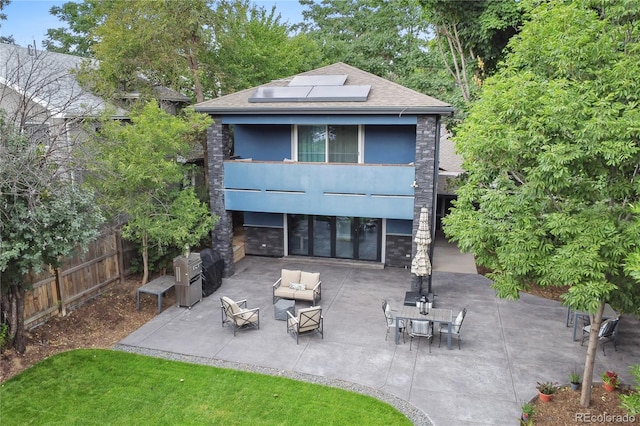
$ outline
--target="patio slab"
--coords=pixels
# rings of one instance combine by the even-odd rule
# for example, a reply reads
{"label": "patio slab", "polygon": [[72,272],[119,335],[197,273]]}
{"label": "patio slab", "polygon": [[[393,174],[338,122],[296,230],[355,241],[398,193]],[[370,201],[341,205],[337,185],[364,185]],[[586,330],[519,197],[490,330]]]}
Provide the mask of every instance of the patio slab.
{"label": "patio slab", "polygon": [[[458,310],[467,306],[468,313],[462,328],[461,351],[454,338],[451,350],[447,350],[445,341],[439,349],[437,332],[429,352],[428,342],[423,338],[409,350],[409,341],[395,345],[393,334],[385,341],[385,322],[380,303],[386,298],[394,309],[399,309],[411,284],[410,270],[395,268],[372,268],[357,264],[298,259],[282,259],[247,256],[236,264],[236,275],[224,279],[220,289],[191,308],[170,307],[119,343],[117,349],[153,354],[162,353],[204,363],[238,363],[256,366],[274,374],[294,373],[302,376],[356,384],[376,392],[405,400],[426,415],[418,424],[455,425],[512,425],[517,423],[522,403],[536,395],[536,381],[565,381],[570,370],[582,370],[587,347],[572,341],[572,327],[565,327],[566,310],[559,303],[526,294],[517,302],[497,299],[488,279],[474,273],[459,273],[452,270],[466,261],[455,259],[448,263],[440,259],[438,269],[434,268],[432,284],[438,307]],[[299,345],[286,332],[286,322],[274,320],[271,286],[280,274],[281,268],[321,272],[324,338],[318,335],[300,336]],[[621,319],[618,350],[607,344],[607,356],[598,348],[595,373],[610,369],[616,370],[624,383],[633,383],[627,368],[640,359],[639,321],[626,316]],[[260,307],[260,329],[240,330],[234,338],[231,327],[221,325],[220,298],[223,294],[237,300],[246,298],[248,307]],[[310,303],[298,302],[296,308],[308,307]]]}

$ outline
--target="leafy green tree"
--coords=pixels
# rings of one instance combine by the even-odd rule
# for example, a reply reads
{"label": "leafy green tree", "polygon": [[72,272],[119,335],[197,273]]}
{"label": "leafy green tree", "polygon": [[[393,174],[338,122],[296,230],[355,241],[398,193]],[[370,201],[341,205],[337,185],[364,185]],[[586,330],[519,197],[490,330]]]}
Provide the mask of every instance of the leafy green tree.
{"label": "leafy green tree", "polygon": [[310,0],[300,0],[300,4],[308,8],[302,11],[304,22],[297,27],[307,34],[321,46],[325,61],[330,63],[341,61],[377,75],[394,80],[399,76],[409,75],[414,68],[421,68],[423,63],[423,52],[427,49],[428,37],[428,23],[423,19],[420,7],[412,0],[329,0],[321,2]]}
{"label": "leafy green tree", "polygon": [[593,317],[584,370],[581,404],[588,407],[598,333],[605,301],[628,313],[640,314],[640,286],[625,268],[630,255],[638,252],[640,237],[637,212],[633,207],[640,198],[639,166],[640,162],[640,93],[637,89],[640,73],[637,60],[640,44],[637,22],[640,9],[638,1],[594,2],[551,0],[539,3],[531,12],[519,35],[510,42],[510,52],[496,74],[485,81],[480,99],[473,105],[456,138],[456,146],[462,154],[467,175],[460,187],[454,209],[444,221],[446,234],[457,241],[462,249],[473,252],[478,262],[492,270],[493,285],[499,297],[514,298],[533,281],[542,286],[569,286],[562,300],[572,308],[591,311]]}
{"label": "leafy green tree", "polygon": [[22,131],[5,120],[3,113],[0,117],[0,291],[2,299],[2,316],[9,325],[8,343],[19,353],[25,353],[24,330],[24,302],[25,292],[33,283],[33,277],[44,267],[57,268],[64,257],[72,253],[77,245],[85,246],[98,235],[97,228],[102,221],[102,217],[91,192],[79,188],[73,184],[65,170],[65,160],[53,154],[41,144],[32,142]]}
{"label": "leafy green tree", "polygon": [[[0,0],[0,21],[6,20],[7,18],[6,14],[2,12],[7,5],[10,4],[10,0]],[[15,40],[13,36],[13,35],[6,36],[2,35],[1,37],[0,35],[0,43],[9,44],[16,44]]]}
{"label": "leafy green tree", "polygon": [[246,0],[217,1],[211,24],[213,34],[212,47],[203,59],[206,63],[206,85],[208,95],[214,97],[235,92],[317,67],[322,64],[321,59],[322,55],[319,46],[305,34],[292,35],[293,27],[281,21],[281,17],[275,13],[275,6],[269,11]]}
{"label": "leafy green tree", "polygon": [[189,157],[198,144],[198,138],[210,124],[211,120],[208,116],[187,110],[185,117],[172,116],[165,112],[154,102],[149,102],[131,114],[131,125],[123,125],[112,120],[105,120],[99,136],[88,152],[94,158],[89,163],[90,168],[88,181],[97,191],[111,215],[126,215],[126,223],[123,228],[123,236],[141,243],[142,248],[143,272],[142,285],[147,282],[149,274],[149,247],[165,248],[171,246],[182,249],[185,245],[194,246],[213,229],[216,219],[210,215],[207,204],[200,202],[194,190],[186,181],[189,167],[178,160]]}
{"label": "leafy green tree", "polygon": [[170,1],[140,0],[135,1],[123,0],[102,0],[96,10],[100,24],[91,32],[99,42],[93,45],[94,57],[100,61],[99,73],[100,77],[117,89],[131,92],[139,90],[142,74],[151,87],[158,85],[192,93],[197,103],[204,100],[201,78],[200,61],[203,54],[210,47],[211,33],[207,28],[211,21],[211,10],[212,0],[192,0]]}
{"label": "leafy green tree", "polygon": [[90,32],[98,25],[100,17],[95,12],[95,8],[100,4],[98,0],[86,0],[80,3],[74,2],[68,2],[64,3],[60,6],[52,6],[50,10],[50,14],[57,17],[61,21],[66,23],[68,27],[63,27],[47,30],[47,39],[43,41],[43,46],[49,51],[74,55],[89,58],[93,56],[92,47],[95,41]]}
{"label": "leafy green tree", "polygon": [[10,4],[10,0],[0,0],[0,21],[4,20],[8,19],[7,18],[6,14],[2,12],[6,6]]}

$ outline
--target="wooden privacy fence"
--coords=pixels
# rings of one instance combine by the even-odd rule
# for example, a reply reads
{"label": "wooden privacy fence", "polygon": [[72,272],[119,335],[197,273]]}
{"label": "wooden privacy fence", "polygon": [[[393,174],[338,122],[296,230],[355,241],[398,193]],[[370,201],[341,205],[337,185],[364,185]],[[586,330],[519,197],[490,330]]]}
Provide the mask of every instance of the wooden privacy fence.
{"label": "wooden privacy fence", "polygon": [[78,248],[73,256],[66,259],[62,266],[56,270],[46,271],[37,276],[32,289],[25,294],[25,328],[30,328],[41,323],[54,316],[60,315],[64,316],[68,310],[73,308],[100,294],[106,286],[118,280],[122,281],[126,275],[130,258],[133,251],[132,246],[121,239],[119,230],[111,228],[88,246],[87,253],[82,253]]}

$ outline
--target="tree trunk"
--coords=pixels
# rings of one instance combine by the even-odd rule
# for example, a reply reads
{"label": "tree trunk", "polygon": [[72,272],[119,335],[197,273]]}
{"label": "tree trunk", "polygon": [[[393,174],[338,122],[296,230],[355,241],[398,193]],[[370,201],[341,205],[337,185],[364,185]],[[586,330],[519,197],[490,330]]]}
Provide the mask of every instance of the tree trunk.
{"label": "tree trunk", "polygon": [[9,312],[4,312],[8,320],[9,326],[9,332],[7,340],[8,345],[14,348],[18,353],[22,354],[26,351],[26,346],[24,338],[24,297],[25,293],[24,286],[20,284],[10,284],[8,288],[8,292],[6,296],[4,296],[5,302],[5,309]]}
{"label": "tree trunk", "polygon": [[144,234],[142,238],[142,246],[143,268],[143,275],[141,285],[145,285],[147,283],[149,274],[148,248],[148,238],[146,234]]}
{"label": "tree trunk", "polygon": [[593,380],[593,373],[598,341],[598,334],[602,320],[605,302],[601,300],[598,310],[591,320],[591,326],[584,369],[580,402],[583,407],[590,407],[591,387]]}

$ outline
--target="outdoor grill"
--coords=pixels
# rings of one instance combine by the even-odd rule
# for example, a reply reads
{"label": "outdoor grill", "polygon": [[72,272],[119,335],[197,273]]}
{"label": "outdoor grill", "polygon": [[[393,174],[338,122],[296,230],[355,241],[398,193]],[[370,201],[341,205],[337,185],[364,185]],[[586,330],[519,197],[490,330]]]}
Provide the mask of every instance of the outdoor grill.
{"label": "outdoor grill", "polygon": [[190,253],[188,257],[182,256],[175,257],[173,262],[175,279],[176,283],[175,288],[177,303],[180,306],[190,307],[202,300],[202,262],[199,253]]}
{"label": "outdoor grill", "polygon": [[209,248],[201,250],[200,255],[202,262],[202,281],[203,297],[207,297],[217,290],[221,286],[224,270],[224,260],[220,254]]}

